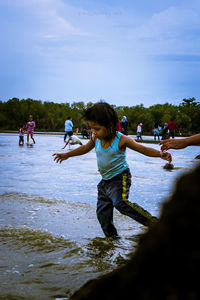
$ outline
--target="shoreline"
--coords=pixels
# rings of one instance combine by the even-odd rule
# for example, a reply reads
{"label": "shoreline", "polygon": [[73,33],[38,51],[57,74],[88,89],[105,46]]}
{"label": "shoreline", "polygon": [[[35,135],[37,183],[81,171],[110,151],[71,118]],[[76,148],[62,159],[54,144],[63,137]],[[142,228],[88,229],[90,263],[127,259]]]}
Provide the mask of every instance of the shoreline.
{"label": "shoreline", "polygon": [[[34,134],[38,134],[55,135],[63,135],[66,133],[63,131],[64,132],[58,131],[59,132],[55,131],[57,132],[51,131],[34,131]],[[6,133],[17,134],[19,133],[18,130],[6,130],[0,129],[0,133]],[[193,134],[189,135],[185,135],[180,137],[181,136],[175,136],[176,139],[177,137],[182,138],[187,137],[193,135]],[[141,136],[144,137],[142,136],[155,137],[151,134],[144,134]],[[129,136],[136,136],[136,133],[131,133],[129,134],[127,135]],[[81,135],[82,135],[80,132],[77,134],[75,132],[73,133],[80,136]],[[194,134],[196,134],[195,132]]]}
{"label": "shoreline", "polygon": [[[150,135],[145,135],[143,136],[144,138],[143,140],[137,140],[136,134],[131,134],[128,136],[132,136],[136,142],[141,143],[154,144],[158,144],[163,140],[154,140],[154,136]],[[64,132],[51,132],[37,131],[33,133],[35,134],[48,135],[63,135],[64,137]],[[18,131],[10,130],[0,130],[0,134],[18,134]],[[187,137],[185,136],[178,136],[179,140],[181,138]],[[80,133],[76,134],[80,137],[83,135]],[[146,138],[144,137],[149,137],[149,139],[144,139]],[[200,145],[196,145],[196,146],[200,146]],[[175,138],[177,138],[176,136]],[[85,137],[84,139],[86,139]]]}
{"label": "shoreline", "polygon": [[[49,132],[39,131],[35,131],[34,134],[39,134],[54,135],[63,135],[66,133],[62,132]],[[10,134],[8,133],[13,134],[17,134],[20,132],[13,130],[0,130],[0,133],[6,133]]]}

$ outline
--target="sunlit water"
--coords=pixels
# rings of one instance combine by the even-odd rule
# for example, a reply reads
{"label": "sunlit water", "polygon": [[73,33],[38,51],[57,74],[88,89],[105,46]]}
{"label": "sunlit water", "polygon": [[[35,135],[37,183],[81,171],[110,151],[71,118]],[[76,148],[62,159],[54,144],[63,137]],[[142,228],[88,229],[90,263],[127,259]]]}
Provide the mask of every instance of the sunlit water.
{"label": "sunlit water", "polygon": [[[18,146],[18,134],[0,134],[0,288],[0,298],[7,299],[43,299],[66,299],[78,288],[88,280],[112,270],[129,258],[130,254],[134,249],[139,235],[144,232],[145,228],[131,219],[115,211],[114,222],[122,239],[115,241],[111,241],[105,238],[96,217],[97,185],[101,178],[97,170],[95,151],[93,151],[83,156],[71,158],[60,165],[54,162],[52,156],[53,152],[60,152],[63,145],[63,135],[35,135],[36,145]],[[130,150],[127,151],[127,157],[132,176],[132,185],[130,193],[130,201],[137,203],[154,215],[159,216],[163,201],[170,195],[176,177],[199,162],[193,158],[200,154],[200,147],[193,146],[179,151],[172,150],[174,168],[171,172],[162,168],[166,162],[158,158],[150,158]],[[145,145],[159,150],[159,145],[151,144]],[[83,140],[84,144],[88,140]]]}

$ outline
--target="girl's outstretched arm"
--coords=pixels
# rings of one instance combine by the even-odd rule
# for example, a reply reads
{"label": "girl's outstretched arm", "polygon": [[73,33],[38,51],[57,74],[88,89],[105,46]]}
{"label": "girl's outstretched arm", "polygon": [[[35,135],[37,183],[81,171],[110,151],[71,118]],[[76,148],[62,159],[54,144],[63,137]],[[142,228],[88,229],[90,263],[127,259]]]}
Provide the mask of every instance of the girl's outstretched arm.
{"label": "girl's outstretched arm", "polygon": [[147,147],[141,144],[136,142],[135,140],[130,137],[126,136],[123,135],[120,140],[119,147],[121,151],[127,147],[144,155],[152,157],[159,157],[165,160],[169,161],[170,164],[172,160],[171,154],[167,152],[163,152],[150,147]]}
{"label": "girl's outstretched arm", "polygon": [[62,161],[67,159],[73,156],[77,156],[82,155],[87,153],[93,149],[95,145],[95,141],[92,139],[90,139],[88,143],[77,148],[68,152],[64,153],[55,153],[53,154],[54,158],[54,162],[55,160],[57,164],[59,162],[61,163]]}

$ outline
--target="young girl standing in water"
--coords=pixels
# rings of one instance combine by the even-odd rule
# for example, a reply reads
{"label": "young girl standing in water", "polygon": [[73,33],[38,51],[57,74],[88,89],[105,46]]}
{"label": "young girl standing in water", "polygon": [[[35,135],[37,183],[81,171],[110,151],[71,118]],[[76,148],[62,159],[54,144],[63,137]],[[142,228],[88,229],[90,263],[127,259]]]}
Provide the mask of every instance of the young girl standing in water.
{"label": "young girl standing in water", "polygon": [[29,115],[29,123],[28,121],[26,125],[27,131],[27,143],[29,143],[29,133],[31,137],[31,140],[32,138],[34,145],[35,143],[35,141],[33,137],[34,131],[35,125],[36,127],[34,120],[33,122],[33,118],[32,115]]}
{"label": "young girl standing in water", "polygon": [[108,104],[104,102],[100,102],[95,104],[91,107],[84,111],[85,117],[91,129],[93,135],[88,143],[66,153],[54,153],[53,156],[55,156],[54,160],[58,163],[71,157],[85,154],[95,148],[97,159],[98,168],[102,178],[98,186],[97,216],[106,237],[117,237],[118,235],[117,231],[113,223],[113,209],[114,207],[123,214],[128,216],[140,223],[148,227],[152,222],[156,222],[157,218],[152,216],[151,214],[135,203],[130,202],[128,199],[130,186],[131,186],[131,174],[126,159],[126,149],[127,147],[142,154],[152,157],[159,157],[168,161],[171,162],[171,155],[167,152],[162,152],[149,147],[146,147],[138,143],[130,137],[126,136],[121,133],[116,131],[116,128],[118,119],[115,110]]}
{"label": "young girl standing in water", "polygon": [[19,131],[19,145],[24,145],[24,125],[21,125]]}

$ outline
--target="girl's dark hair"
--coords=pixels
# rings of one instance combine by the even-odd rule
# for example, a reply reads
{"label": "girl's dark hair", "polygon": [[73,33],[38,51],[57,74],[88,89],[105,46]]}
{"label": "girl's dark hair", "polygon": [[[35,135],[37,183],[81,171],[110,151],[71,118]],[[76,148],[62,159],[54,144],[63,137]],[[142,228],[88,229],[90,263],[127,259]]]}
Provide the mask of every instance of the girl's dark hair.
{"label": "girl's dark hair", "polygon": [[116,113],[112,106],[105,102],[104,102],[100,101],[102,102],[98,102],[91,107],[87,109],[85,109],[83,113],[86,120],[89,121],[98,122],[99,124],[100,125],[106,127],[107,130],[110,131],[110,135],[114,135],[116,134],[118,118]]}

